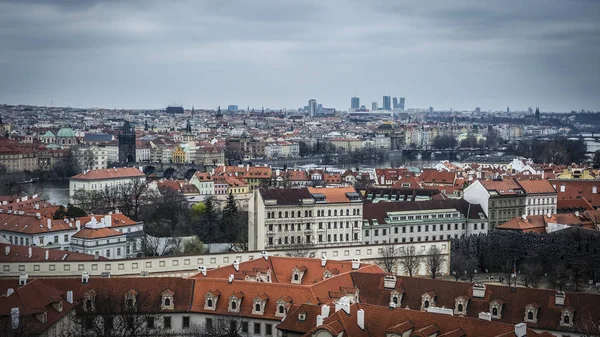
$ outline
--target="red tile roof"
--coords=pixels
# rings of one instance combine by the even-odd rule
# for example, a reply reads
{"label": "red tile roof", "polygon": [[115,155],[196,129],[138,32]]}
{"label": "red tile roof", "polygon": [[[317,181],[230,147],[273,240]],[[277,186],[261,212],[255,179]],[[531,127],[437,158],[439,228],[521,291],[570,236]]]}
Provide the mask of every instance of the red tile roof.
{"label": "red tile roof", "polygon": [[[53,249],[49,249],[32,246],[25,246],[0,243],[0,262],[16,262],[23,261],[21,262],[41,261],[59,261],[63,260],[74,261],[87,261],[96,259],[94,255],[80,253]],[[29,249],[31,249],[32,256],[29,256]],[[99,260],[107,260],[103,257],[100,257]],[[46,260],[46,252],[48,252],[48,260]],[[7,250],[8,246],[8,254],[6,254]]]}
{"label": "red tile roof", "polygon": [[125,234],[109,228],[99,228],[95,229],[91,228],[83,228],[71,237],[75,238],[88,239],[96,239],[100,238],[118,236],[122,235],[124,236]]}
{"label": "red tile roof", "polygon": [[145,174],[137,168],[111,168],[105,169],[91,170],[71,177],[71,179],[82,180],[90,180],[113,179],[131,178],[140,177],[145,177]]}

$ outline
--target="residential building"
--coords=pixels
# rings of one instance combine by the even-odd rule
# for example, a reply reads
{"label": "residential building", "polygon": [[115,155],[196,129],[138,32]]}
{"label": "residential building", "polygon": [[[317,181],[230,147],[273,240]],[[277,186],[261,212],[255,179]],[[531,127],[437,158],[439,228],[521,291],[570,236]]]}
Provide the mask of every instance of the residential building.
{"label": "residential building", "polygon": [[569,200],[584,199],[591,204],[594,208],[599,209],[600,207],[600,180],[580,179],[549,179],[550,184],[551,184],[557,192],[558,202]]}
{"label": "residential building", "polygon": [[93,145],[89,146],[79,146],[71,148],[72,154],[75,158],[81,170],[92,170],[107,169],[107,162],[108,154],[106,148]]}
{"label": "residential building", "polygon": [[114,187],[131,183],[136,180],[140,182],[144,182],[146,177],[144,173],[137,168],[129,168],[115,168],[85,171],[82,173],[71,177],[69,183],[69,195],[71,200],[77,190],[83,190],[88,191],[101,189],[105,187]]}
{"label": "residential building", "polygon": [[526,200],[525,215],[538,215],[557,214],[557,192],[548,180],[515,180],[522,188],[526,194]]}
{"label": "residential building", "polygon": [[260,250],[267,248],[273,248],[279,245],[302,244],[312,244],[319,246],[358,244],[362,242],[361,234],[362,220],[362,199],[353,187],[325,187],[321,188],[273,189],[262,188],[255,191],[250,202],[249,219],[249,249]]}
{"label": "residential building", "polygon": [[368,203],[364,205],[362,233],[364,244],[420,242],[448,240],[475,234],[487,233],[489,229],[488,221],[480,205],[470,203],[464,200],[442,200],[393,202]]}
{"label": "residential building", "polygon": [[204,172],[195,172],[189,181],[189,184],[195,185],[198,190],[200,195],[211,195],[215,194],[215,184],[213,179],[210,173]]}
{"label": "residential building", "polygon": [[505,180],[477,180],[467,187],[464,191],[464,199],[469,202],[475,204],[480,204],[485,214],[489,219],[489,230],[493,230],[496,226],[516,217],[525,214],[526,204],[526,195],[524,190],[513,178]]}
{"label": "residential building", "polygon": [[600,211],[594,210],[581,212],[577,211],[573,213],[554,214],[524,215],[520,217],[516,217],[498,226],[497,229],[521,232],[550,233],[566,229],[573,227],[590,229],[595,230],[600,230]]}
{"label": "residential building", "polygon": [[358,150],[362,148],[362,140],[358,138],[332,138],[328,140],[332,143],[331,144],[335,146],[337,150],[342,151],[346,151],[350,152],[356,150]]}

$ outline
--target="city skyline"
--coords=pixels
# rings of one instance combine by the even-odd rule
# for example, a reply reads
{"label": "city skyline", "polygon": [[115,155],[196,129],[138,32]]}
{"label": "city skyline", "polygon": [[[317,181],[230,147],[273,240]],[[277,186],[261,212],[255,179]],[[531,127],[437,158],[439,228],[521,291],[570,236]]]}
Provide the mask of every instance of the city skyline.
{"label": "city skyline", "polygon": [[[541,106],[543,111],[600,110],[600,98],[594,93],[600,85],[600,65],[596,59],[600,29],[596,16],[600,3],[589,1],[538,1],[483,4],[472,0],[449,4],[427,4],[382,0],[369,3],[346,1],[287,3],[264,0],[252,3],[146,2],[84,2],[67,1],[51,4],[40,1],[5,1],[0,3],[3,48],[0,52],[0,70],[7,80],[0,87],[0,103],[111,108],[163,108],[175,102],[187,107],[212,107],[236,104],[242,106],[298,109],[312,97],[326,106],[347,111],[349,97],[356,93],[364,102],[379,101],[383,95],[408,97],[406,109],[434,107],[438,109],[472,110],[476,105],[485,110],[525,110],[531,106]],[[203,13],[203,20],[196,20],[199,12]],[[328,81],[314,81],[323,76]]]}

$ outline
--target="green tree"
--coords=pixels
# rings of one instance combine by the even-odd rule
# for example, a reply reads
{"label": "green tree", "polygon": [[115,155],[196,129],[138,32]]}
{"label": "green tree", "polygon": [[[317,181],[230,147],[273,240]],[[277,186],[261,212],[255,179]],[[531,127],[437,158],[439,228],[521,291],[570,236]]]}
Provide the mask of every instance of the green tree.
{"label": "green tree", "polygon": [[235,235],[235,230],[238,210],[237,205],[232,193],[229,193],[227,198],[226,205],[223,210],[221,218],[219,222],[219,232],[218,236],[222,242],[230,242],[234,239]]}
{"label": "green tree", "polygon": [[184,242],[183,251],[184,254],[195,254],[193,255],[203,254],[205,250],[204,248],[204,244],[197,236],[192,239]]}

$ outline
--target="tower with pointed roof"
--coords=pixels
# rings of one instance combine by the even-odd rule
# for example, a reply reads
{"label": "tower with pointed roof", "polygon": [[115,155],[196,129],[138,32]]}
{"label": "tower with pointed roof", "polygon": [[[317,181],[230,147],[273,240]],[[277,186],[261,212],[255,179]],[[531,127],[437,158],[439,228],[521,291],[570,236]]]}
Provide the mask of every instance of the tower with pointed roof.
{"label": "tower with pointed roof", "polygon": [[192,131],[190,119],[188,119],[186,125],[185,131],[183,135],[183,141],[186,142],[193,141],[195,140],[195,136]]}

